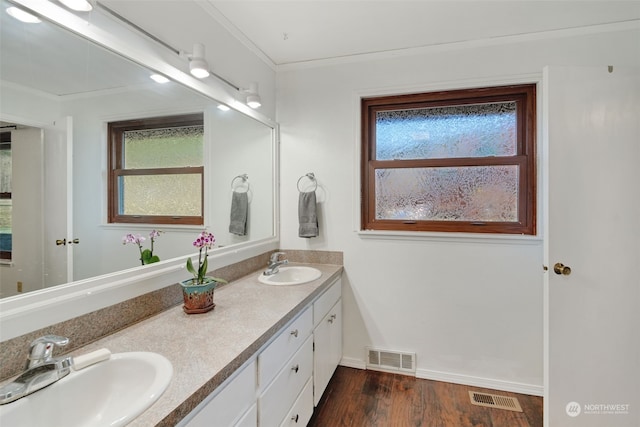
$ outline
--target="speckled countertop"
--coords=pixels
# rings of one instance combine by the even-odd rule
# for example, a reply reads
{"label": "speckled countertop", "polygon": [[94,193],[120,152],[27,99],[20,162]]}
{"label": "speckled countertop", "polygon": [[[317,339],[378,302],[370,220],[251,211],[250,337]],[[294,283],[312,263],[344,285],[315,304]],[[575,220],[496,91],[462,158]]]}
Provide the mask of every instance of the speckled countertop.
{"label": "speckled countertop", "polygon": [[216,289],[214,299],[216,306],[214,310],[206,314],[186,315],[180,306],[175,307],[75,351],[73,355],[79,355],[101,348],[107,348],[113,353],[132,351],[148,351],[162,354],[171,361],[174,371],[170,385],[156,403],[132,422],[130,426],[174,426],[238,368],[253,356],[272,336],[339,277],[342,272],[342,265],[304,264],[318,268],[323,275],[313,282],[292,286],[270,286],[262,284],[257,280],[259,272],[249,274],[229,284]]}

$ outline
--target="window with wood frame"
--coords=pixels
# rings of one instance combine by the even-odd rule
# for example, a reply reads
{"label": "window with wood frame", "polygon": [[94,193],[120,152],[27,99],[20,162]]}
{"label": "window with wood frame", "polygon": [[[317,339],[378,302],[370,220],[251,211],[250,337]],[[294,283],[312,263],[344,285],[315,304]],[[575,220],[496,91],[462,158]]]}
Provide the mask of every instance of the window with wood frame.
{"label": "window with wood frame", "polygon": [[204,221],[204,135],[203,114],[184,115],[112,122],[108,124],[109,156],[108,206],[110,223],[136,223],[202,225]]}
{"label": "window with wood frame", "polygon": [[518,85],[367,98],[361,99],[362,133],[361,179],[362,183],[361,229],[366,230],[416,231],[519,234],[532,235],[536,234],[535,84]]}

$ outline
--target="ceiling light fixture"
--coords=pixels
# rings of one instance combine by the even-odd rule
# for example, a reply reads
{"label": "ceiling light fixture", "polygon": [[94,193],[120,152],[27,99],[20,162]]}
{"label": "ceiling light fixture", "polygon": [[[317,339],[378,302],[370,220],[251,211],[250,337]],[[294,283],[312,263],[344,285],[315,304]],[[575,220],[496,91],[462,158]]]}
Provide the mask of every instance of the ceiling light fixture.
{"label": "ceiling light fixture", "polygon": [[71,9],[76,11],[85,12],[91,11],[93,8],[91,4],[86,0],[59,0],[62,4]]}
{"label": "ceiling light fixture", "polygon": [[39,18],[17,7],[11,6],[6,9],[7,13],[14,18],[22,22],[29,23],[40,23],[41,21]]}
{"label": "ceiling light fixture", "polygon": [[258,93],[258,83],[252,82],[248,89],[241,89],[240,92],[246,94],[246,103],[250,108],[256,109],[261,106],[261,99]]}
{"label": "ceiling light fixture", "polygon": [[216,107],[220,110],[223,111],[229,111],[230,109],[230,107],[224,104],[220,104]]}
{"label": "ceiling light fixture", "polygon": [[156,82],[161,84],[168,83],[170,80],[166,77],[162,75],[158,74],[152,74],[151,76],[150,74],[150,78]]}
{"label": "ceiling light fixture", "polygon": [[192,54],[181,52],[181,56],[188,58],[189,62],[189,69],[191,74],[195,77],[201,79],[208,77],[210,75],[209,66],[205,59],[205,48],[203,44],[197,43],[193,45],[193,52]]}

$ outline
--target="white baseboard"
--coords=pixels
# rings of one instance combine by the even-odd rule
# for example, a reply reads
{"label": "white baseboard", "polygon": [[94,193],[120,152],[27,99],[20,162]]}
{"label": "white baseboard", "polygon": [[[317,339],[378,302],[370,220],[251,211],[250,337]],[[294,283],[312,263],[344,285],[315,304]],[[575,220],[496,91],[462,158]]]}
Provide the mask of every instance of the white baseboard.
{"label": "white baseboard", "polygon": [[445,372],[435,371],[422,369],[416,370],[416,378],[447,382],[496,390],[538,396],[543,396],[544,388],[542,385],[534,385],[487,378],[464,375]]}
{"label": "white baseboard", "polygon": [[366,369],[366,364],[363,360],[355,358],[342,357],[340,361],[339,365],[342,366],[359,369],[364,370]]}
{"label": "white baseboard", "polygon": [[[544,392],[544,387],[540,385],[527,384],[466,375],[422,369],[417,369],[415,374],[416,378],[453,383],[458,384],[509,392],[537,396],[543,396]],[[343,357],[339,364],[342,366],[364,370],[368,369],[364,360],[355,358]]]}

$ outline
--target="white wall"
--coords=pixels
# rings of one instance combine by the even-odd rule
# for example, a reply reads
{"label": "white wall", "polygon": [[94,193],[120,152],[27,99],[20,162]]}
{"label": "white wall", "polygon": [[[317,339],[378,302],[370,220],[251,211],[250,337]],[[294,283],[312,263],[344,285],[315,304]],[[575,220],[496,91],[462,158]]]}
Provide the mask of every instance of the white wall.
{"label": "white wall", "polygon": [[[216,184],[217,192],[211,194],[210,208],[212,213],[212,222],[218,229],[216,236],[218,245],[229,245],[263,238],[274,235],[274,191],[273,154],[275,145],[272,130],[261,123],[245,116],[211,108],[209,113],[211,122],[210,133],[212,166],[210,170],[210,181]],[[248,191],[248,206],[246,235],[240,236],[228,232],[232,191],[232,183],[235,190],[241,192]],[[249,181],[243,182],[237,175],[247,174]]]}
{"label": "white wall", "polygon": [[[543,394],[542,241],[536,238],[496,239],[461,239],[446,237],[400,240],[365,237],[358,234],[359,190],[358,186],[359,96],[433,90],[540,80],[544,66],[550,64],[586,65],[591,64],[638,65],[640,31],[621,31],[593,34],[556,33],[556,37],[516,38],[500,42],[460,44],[417,51],[413,54],[374,56],[341,61],[286,67],[278,72],[277,91],[277,119],[281,128],[281,248],[343,250],[345,263],[344,298],[344,364],[364,367],[365,346],[417,352],[417,376],[538,394]],[[313,239],[302,239],[297,236],[297,178],[308,172],[314,172],[320,184],[320,237]]]}

